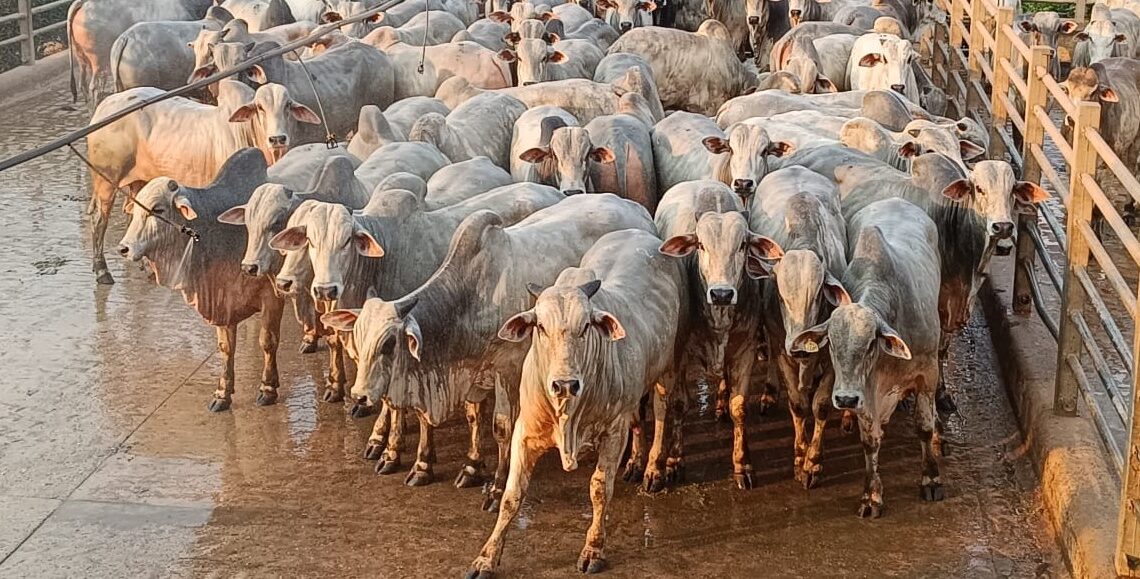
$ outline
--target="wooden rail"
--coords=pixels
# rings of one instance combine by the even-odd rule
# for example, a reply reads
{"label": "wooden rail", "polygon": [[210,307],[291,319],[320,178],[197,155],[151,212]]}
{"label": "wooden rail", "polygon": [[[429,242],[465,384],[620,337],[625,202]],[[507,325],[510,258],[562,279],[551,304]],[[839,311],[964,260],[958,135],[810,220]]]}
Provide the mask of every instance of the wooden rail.
{"label": "wooden rail", "polygon": [[36,36],[67,26],[66,14],[61,20],[47,24],[38,28],[34,27],[34,20],[35,16],[54,9],[68,6],[76,0],[57,0],[36,6],[32,6],[32,0],[17,0],[17,11],[0,17],[0,23],[15,21],[19,23],[19,32],[14,36],[0,40],[0,47],[18,43],[20,47],[21,64],[26,65],[33,64],[37,58],[36,43]]}
{"label": "wooden rail", "polygon": [[[995,0],[938,0],[938,7],[947,13],[946,27],[934,29],[929,78],[948,95],[948,109],[960,117],[988,118],[991,135],[990,158],[1020,160],[1021,179],[1038,183],[1054,192],[1053,199],[1037,206],[1035,214],[1019,216],[1013,303],[1016,314],[1029,315],[1035,310],[1058,342],[1053,412],[1067,418],[1086,411],[1100,432],[1112,464],[1116,466],[1123,483],[1116,564],[1120,577],[1140,577],[1140,381],[1134,364],[1140,357],[1140,334],[1136,333],[1140,298],[1137,276],[1140,271],[1140,243],[1117,207],[1127,201],[1140,203],[1140,183],[1114,151],[1119,144],[1108,142],[1100,132],[1101,105],[1095,102],[1074,102],[1050,72],[1051,48],[1028,45],[1014,25],[1014,8],[995,6]],[[1076,20],[1083,21],[1086,6],[1082,0],[1076,6]],[[1107,192],[1109,183],[1118,183],[1116,199]],[[1038,283],[1042,270],[1047,284]]]}

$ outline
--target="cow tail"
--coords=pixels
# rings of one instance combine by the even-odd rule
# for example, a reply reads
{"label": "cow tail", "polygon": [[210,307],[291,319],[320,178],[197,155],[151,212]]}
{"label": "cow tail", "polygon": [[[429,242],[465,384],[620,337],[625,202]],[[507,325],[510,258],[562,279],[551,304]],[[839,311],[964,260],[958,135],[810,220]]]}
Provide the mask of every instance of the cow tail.
{"label": "cow tail", "polygon": [[121,92],[123,88],[119,70],[120,64],[128,42],[127,38],[124,34],[116,40],[112,47],[111,59],[113,63],[112,74],[116,92]]}
{"label": "cow tail", "polygon": [[73,103],[77,102],[78,97],[75,64],[75,56],[73,22],[75,16],[86,0],[78,0],[69,7],[66,26],[69,54],[70,91],[73,99]]}

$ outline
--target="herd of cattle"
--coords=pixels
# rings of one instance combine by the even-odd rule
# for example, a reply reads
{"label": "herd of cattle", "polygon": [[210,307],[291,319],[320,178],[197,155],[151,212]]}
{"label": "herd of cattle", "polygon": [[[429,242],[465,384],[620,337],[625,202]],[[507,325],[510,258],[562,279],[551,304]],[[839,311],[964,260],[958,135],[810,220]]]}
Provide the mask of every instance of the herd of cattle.
{"label": "herd of cattle", "polygon": [[[945,119],[945,95],[924,75],[915,46],[947,17],[930,0],[596,0],[590,1],[408,0],[363,19],[376,3],[339,0],[77,0],[69,14],[74,86],[93,106],[93,121],[303,38],[305,48],[267,58],[189,98],[170,98],[130,114],[91,134],[93,265],[99,283],[111,283],[102,243],[116,191],[125,189],[131,221],[118,249],[127,260],[146,262],[159,284],[177,290],[216,331],[225,367],[208,409],[222,412],[232,405],[236,324],[258,313],[264,364],[256,404],[274,404],[279,383],[276,358],[285,301],[292,301],[308,354],[324,339],[330,355],[325,402],[349,401],[353,417],[377,416],[365,454],[382,474],[401,470],[405,412],[418,419],[420,437],[406,485],[433,481],[433,429],[462,410],[470,430],[469,448],[455,487],[486,486],[484,509],[499,512],[493,532],[468,576],[490,576],[539,455],[556,447],[567,471],[588,451],[598,456],[590,487],[593,517],[577,567],[587,573],[603,569],[604,515],[618,473],[654,492],[683,478],[685,413],[699,386],[715,384],[717,416],[732,420],[732,478],[742,490],[755,484],[745,427],[749,398],[787,398],[794,426],[794,478],[809,489],[821,479],[823,430],[834,407],[846,431],[858,427],[867,461],[858,515],[878,518],[884,503],[877,462],[884,424],[911,394],[921,448],[921,497],[941,501],[938,410],[953,407],[939,373],[952,335],[963,327],[990,257],[1009,252],[1017,215],[1047,197],[1039,185],[1019,180],[1005,160],[986,160],[990,133],[971,118]],[[1118,102],[1139,121],[1140,69],[1125,51],[1140,28],[1128,7],[1100,7],[1082,37],[1087,62],[1066,83],[1074,97]],[[1051,12],[1018,21],[1031,43],[1052,44],[1079,27]],[[483,456],[489,433],[499,448],[494,471]],[[1110,138],[1134,148],[1138,134],[1121,129]],[[345,26],[317,38],[318,25],[339,22]],[[355,381],[349,385],[346,357],[356,364]]]}

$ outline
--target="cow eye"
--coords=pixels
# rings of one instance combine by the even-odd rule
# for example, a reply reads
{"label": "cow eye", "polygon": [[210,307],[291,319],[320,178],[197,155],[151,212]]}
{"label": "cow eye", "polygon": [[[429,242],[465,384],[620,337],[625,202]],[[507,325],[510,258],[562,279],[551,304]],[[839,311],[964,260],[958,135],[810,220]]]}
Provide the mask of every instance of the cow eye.
{"label": "cow eye", "polygon": [[156,207],[151,210],[152,215],[161,215],[164,213],[164,209],[159,207]]}
{"label": "cow eye", "polygon": [[578,337],[584,337],[589,328],[589,324],[587,322],[582,328],[578,335]]}
{"label": "cow eye", "polygon": [[543,325],[539,323],[540,324],[536,324],[536,328],[539,333],[543,335],[547,334]]}

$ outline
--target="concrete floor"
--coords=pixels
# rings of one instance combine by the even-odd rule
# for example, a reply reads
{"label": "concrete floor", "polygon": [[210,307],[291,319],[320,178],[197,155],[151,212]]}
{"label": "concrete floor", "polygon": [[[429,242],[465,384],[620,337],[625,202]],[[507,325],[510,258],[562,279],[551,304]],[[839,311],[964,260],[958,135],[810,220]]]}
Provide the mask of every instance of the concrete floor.
{"label": "concrete floor", "polygon": [[[342,407],[319,402],[325,355],[297,355],[298,331],[289,320],[283,345],[281,398],[273,408],[254,407],[260,362],[254,319],[239,329],[238,390],[231,413],[211,414],[205,410],[220,366],[211,331],[175,293],[154,286],[144,273],[110,257],[118,285],[96,288],[89,267],[87,174],[70,153],[58,152],[0,175],[0,326],[7,337],[0,353],[0,577],[302,576],[459,577],[493,526],[493,517],[479,511],[479,490],[456,490],[448,483],[458,471],[465,433],[456,423],[440,429],[436,485],[413,489],[402,486],[403,475],[378,477],[360,457],[371,423],[348,418]],[[760,482],[754,491],[737,491],[730,482],[730,428],[703,411],[691,417],[687,441],[688,483],[653,497],[620,483],[609,519],[608,577],[1064,577],[1066,572],[1042,517],[1035,478],[998,377],[988,331],[977,318],[955,343],[948,378],[961,410],[946,421],[945,502],[918,501],[919,449],[909,416],[899,413],[891,424],[881,456],[887,512],[876,522],[855,518],[864,464],[858,438],[832,430],[825,447],[823,481],[809,493],[792,481],[791,425],[784,410],[755,417],[749,435]],[[571,577],[591,511],[585,487],[591,468],[563,474],[553,454],[541,463],[529,500],[508,540],[501,573],[507,577]],[[87,122],[84,110],[71,110],[64,76],[19,100],[0,103],[0,156],[6,157]],[[117,211],[107,245],[115,248],[126,223]]]}

